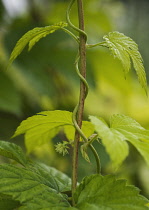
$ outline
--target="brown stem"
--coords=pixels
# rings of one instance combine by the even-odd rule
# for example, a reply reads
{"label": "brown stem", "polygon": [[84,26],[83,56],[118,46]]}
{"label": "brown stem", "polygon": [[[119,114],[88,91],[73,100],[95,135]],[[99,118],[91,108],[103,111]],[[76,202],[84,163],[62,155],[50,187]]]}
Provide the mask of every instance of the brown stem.
{"label": "brown stem", "polygon": [[[74,192],[76,188],[77,184],[78,166],[78,155],[79,145],[80,135],[77,130],[75,133],[74,145],[73,158],[73,168],[72,181],[73,179],[72,188],[72,193],[73,205],[75,205],[74,196]],[[82,33],[79,34],[80,40],[79,48],[80,60],[80,72],[83,77],[86,78],[86,36]],[[85,96],[86,90],[84,83],[81,81],[80,82],[80,89],[79,104],[77,116],[77,122],[80,128],[81,128],[82,124],[83,113],[84,109]],[[83,30],[84,32],[84,19],[83,4],[82,0],[77,0],[78,12],[79,25],[79,29]]]}

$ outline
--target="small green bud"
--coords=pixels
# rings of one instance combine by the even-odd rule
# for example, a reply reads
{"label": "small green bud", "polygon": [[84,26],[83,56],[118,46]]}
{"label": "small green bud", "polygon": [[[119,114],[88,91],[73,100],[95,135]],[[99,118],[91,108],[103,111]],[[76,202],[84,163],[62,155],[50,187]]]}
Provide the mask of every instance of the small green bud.
{"label": "small green bud", "polygon": [[63,141],[61,144],[60,142],[55,145],[56,149],[55,147],[56,152],[58,152],[58,153],[63,155],[63,156],[67,154],[69,154],[68,149],[69,147],[68,146],[69,142]]}

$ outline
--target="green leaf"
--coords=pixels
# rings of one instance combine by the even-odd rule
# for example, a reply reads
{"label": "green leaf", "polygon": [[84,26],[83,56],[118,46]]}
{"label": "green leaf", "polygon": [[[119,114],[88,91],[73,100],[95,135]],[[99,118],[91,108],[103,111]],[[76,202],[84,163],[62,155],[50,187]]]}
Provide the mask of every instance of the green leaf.
{"label": "green leaf", "polygon": [[24,168],[19,168],[13,165],[5,164],[0,166],[0,193],[1,193],[12,196],[14,200],[20,201],[24,206],[28,207],[28,209],[48,209],[56,207],[70,207],[70,205],[67,200],[65,195],[61,194],[58,187],[57,183],[53,176],[48,176],[47,179],[38,173],[36,173],[34,169],[34,171]]}
{"label": "green leaf", "polygon": [[110,32],[109,34],[103,37],[105,40],[104,46],[108,47],[111,50],[112,54],[120,60],[123,66],[125,75],[129,72],[131,65],[130,59],[131,60],[132,60],[133,65],[138,77],[139,81],[141,85],[145,90],[147,93],[147,87],[146,76],[143,64],[143,60],[141,55],[138,49],[138,45],[130,38],[126,36],[122,33],[116,32]]}
{"label": "green leaf", "polygon": [[[70,139],[71,141],[74,137],[73,135],[75,131],[75,129],[72,122],[72,113],[67,111],[56,110],[54,111],[46,111],[38,113],[38,114],[28,118],[22,122],[18,128],[13,136],[14,137],[25,133],[25,142],[27,149],[29,153],[34,150],[36,146],[39,146],[44,144],[50,141],[59,131],[59,130],[63,128],[66,133],[67,136],[71,138]],[[91,133],[94,129],[94,126],[89,122],[83,122],[83,130],[86,136],[93,134]],[[69,128],[70,129],[72,133],[69,132]]]}
{"label": "green leaf", "polygon": [[27,209],[34,210],[39,210],[37,209],[42,210],[67,210],[65,209],[70,210],[79,210],[73,207],[48,207],[48,205],[44,205],[47,206],[42,208],[41,207],[40,208],[38,204],[34,205],[30,204],[30,205],[27,206],[29,207],[24,207],[23,209],[22,207],[18,210],[29,210]]}
{"label": "green leaf", "polygon": [[71,189],[71,180],[67,175],[56,169],[52,167],[46,165],[42,163],[43,164],[38,164],[40,163],[36,164],[30,165],[30,168],[40,175],[46,179],[50,179],[51,175],[56,181],[56,182],[58,189],[59,192],[70,191]]}
{"label": "green leaf", "polygon": [[25,166],[27,165],[28,161],[21,148],[22,147],[20,147],[15,144],[8,142],[4,141],[0,141],[0,155],[1,155],[8,158],[12,159]]}
{"label": "green leaf", "polygon": [[20,202],[13,200],[12,197],[4,194],[0,194],[0,209],[5,210],[9,210],[18,209],[16,208],[20,207]]}
{"label": "green leaf", "polygon": [[95,129],[98,133],[109,155],[115,167],[118,167],[128,155],[128,145],[126,141],[126,140],[133,144],[143,157],[148,165],[149,165],[149,130],[144,129],[141,125],[131,118],[127,116],[118,114],[111,116],[110,123],[110,127],[106,124],[99,118],[92,116],[90,118],[92,123],[95,125]]}
{"label": "green leaf", "polygon": [[127,185],[126,184],[126,180],[116,180],[115,176],[111,175],[106,176],[96,175],[91,175],[93,176],[85,177],[82,182],[77,189],[75,197],[76,197],[76,207],[80,210],[99,210],[97,209],[104,210],[136,210],[144,210],[149,208],[145,206],[148,202],[148,200],[144,197],[140,195],[139,194],[139,189],[133,186]]}
{"label": "green leaf", "polygon": [[[40,195],[40,196],[37,197],[39,198],[33,198],[33,200],[24,207],[21,207],[20,210],[78,210],[78,209],[71,207],[66,206],[62,207],[59,207],[59,204],[56,203],[55,205],[51,206],[49,205],[49,201],[50,203],[52,198],[45,197],[44,195]],[[54,200],[53,201],[54,203]]]}
{"label": "green leaf", "polygon": [[61,22],[50,26],[42,27],[37,27],[29,31],[20,38],[13,50],[10,57],[9,62],[9,66],[14,61],[23,50],[28,43],[29,46],[29,50],[31,50],[31,49],[36,43],[37,42],[42,38],[54,32],[59,29],[63,28],[63,27],[67,26],[67,23],[63,22]]}
{"label": "green leaf", "polygon": [[27,118],[27,120],[24,120],[17,129],[13,137],[20,135],[25,133],[25,142],[28,153],[29,153],[34,150],[35,147],[38,146],[42,145],[50,141],[59,131],[62,126],[67,125],[72,125],[71,115],[73,115],[71,113],[66,111],[61,111],[57,110],[55,111],[46,111],[38,113],[38,114],[31,117]]}
{"label": "green leaf", "polygon": [[118,132],[120,132],[124,135],[125,135],[126,140],[133,144],[139,152],[143,157],[148,165],[149,165],[149,130],[144,129],[141,125],[131,118],[127,116],[121,115],[113,115],[113,117],[111,120],[111,127],[115,128]]}
{"label": "green leaf", "polygon": [[[83,132],[86,136],[88,138],[93,134],[95,129],[92,123],[91,123],[87,121],[83,121],[82,126],[82,130]],[[68,139],[73,141],[74,139],[75,131],[74,127],[73,127],[69,125],[64,127],[64,131]]]}
{"label": "green leaf", "polygon": [[128,146],[125,140],[125,136],[124,136],[120,133],[115,130],[116,129],[109,128],[107,124],[103,121],[103,119],[92,116],[90,116],[90,118],[91,122],[95,125],[95,129],[97,132],[100,138],[101,138],[104,145],[108,154],[109,154],[111,159],[113,163],[113,166],[117,169],[119,166],[124,160],[127,157],[128,153]]}

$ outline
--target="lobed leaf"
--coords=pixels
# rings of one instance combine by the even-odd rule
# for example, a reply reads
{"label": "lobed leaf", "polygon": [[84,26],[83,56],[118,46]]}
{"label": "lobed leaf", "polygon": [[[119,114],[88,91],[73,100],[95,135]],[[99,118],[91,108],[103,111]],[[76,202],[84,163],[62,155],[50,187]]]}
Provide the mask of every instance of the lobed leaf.
{"label": "lobed leaf", "polygon": [[[27,149],[29,153],[34,150],[35,147],[38,146],[42,145],[48,142],[55,136],[56,136],[59,131],[63,128],[69,140],[73,140],[74,136],[72,135],[75,133],[75,129],[72,122],[72,113],[67,111],[56,110],[54,111],[46,111],[38,113],[38,114],[28,118],[22,122],[18,128],[13,136],[14,137],[25,133],[25,142]],[[94,126],[89,122],[83,122],[83,130],[85,134],[85,135],[89,136],[91,135],[93,130],[94,130]]]}
{"label": "lobed leaf", "polygon": [[115,168],[119,167],[119,166],[125,159],[128,155],[128,146],[125,140],[125,137],[120,133],[115,130],[108,127],[109,126],[102,121],[104,120],[93,116],[90,116],[90,118],[91,122],[95,125],[95,129],[97,132],[99,136],[102,140],[102,142],[104,145],[106,149],[106,150],[110,157],[113,163],[113,165]]}
{"label": "lobed leaf", "polygon": [[126,180],[116,180],[115,176],[111,175],[104,176],[98,175],[92,175],[84,178],[82,182],[79,186],[76,191],[75,197],[76,201],[76,207],[80,210],[99,210],[97,209],[104,210],[109,210],[107,209],[114,210],[144,210],[149,208],[145,206],[148,202],[148,200],[144,197],[140,195],[139,194],[139,189],[133,186],[127,185],[126,184]]}
{"label": "lobed leaf", "polygon": [[61,194],[59,190],[58,186],[53,176],[48,176],[47,179],[40,174],[33,171],[29,169],[23,168],[19,168],[13,165],[5,164],[0,166],[0,193],[6,194],[7,195],[12,196],[13,199],[18,201],[28,208],[29,209],[51,209],[55,207],[70,207],[70,205],[67,200],[65,195]]}
{"label": "lobed leaf", "polygon": [[70,187],[71,181],[69,177],[53,168],[50,167],[43,164],[34,164],[28,163],[27,168],[20,168],[16,166],[12,165],[6,164],[0,166],[0,203],[3,209],[9,209],[7,204],[11,204],[11,206],[18,207],[22,205],[19,209],[26,210],[28,209],[33,210],[62,210],[66,209],[71,210],[85,210],[94,209],[92,210],[100,209],[123,210],[121,209],[136,210],[147,209],[147,206],[145,206],[148,202],[148,200],[139,194],[139,190],[137,188],[130,186],[126,186],[126,182],[123,180],[116,180],[114,176],[109,176],[93,175],[84,179],[77,189],[75,193],[76,207],[71,207],[69,203],[65,194],[65,190],[70,191]]}
{"label": "lobed leaf", "polygon": [[140,84],[145,90],[147,94],[147,86],[145,69],[144,69],[142,56],[141,55],[138,49],[138,45],[129,37],[125,36],[123,33],[115,32],[110,32],[109,34],[103,37],[105,40],[104,46],[108,47],[111,50],[112,54],[120,60],[123,66],[125,75],[129,72],[131,65],[131,61],[129,60],[132,60],[133,65],[138,77]]}
{"label": "lobed leaf", "polygon": [[0,141],[0,155],[1,155],[8,158],[12,159],[25,166],[27,165],[28,161],[21,148],[22,147],[20,147],[15,144],[8,142],[4,141]]}
{"label": "lobed leaf", "polygon": [[104,145],[113,163],[116,168],[124,161],[128,154],[128,145],[126,141],[126,140],[133,144],[143,157],[148,165],[149,165],[149,130],[144,129],[141,125],[131,118],[127,116],[118,114],[111,116],[110,123],[110,127],[102,121],[104,120],[93,116],[90,116],[91,122],[95,125],[95,129],[98,133],[100,138],[101,138]]}
{"label": "lobed leaf", "polygon": [[42,38],[54,32],[59,29],[63,28],[63,27],[67,26],[67,23],[63,22],[61,22],[50,26],[42,27],[37,27],[29,31],[20,38],[13,50],[10,57],[9,62],[9,66],[14,61],[23,50],[28,43],[29,47],[29,50]]}
{"label": "lobed leaf", "polygon": [[[71,190],[71,179],[65,174],[52,167],[48,166],[44,164],[35,163],[27,160],[27,159],[20,147],[14,144],[13,143],[0,141],[1,149],[0,153],[1,155],[12,159],[15,160],[23,165],[27,168],[27,170],[31,171],[40,176],[44,179],[49,181],[54,184],[50,186],[54,188],[55,190],[56,188],[58,192],[69,191]],[[23,162],[22,160],[23,158]],[[55,178],[52,178],[53,177]]]}

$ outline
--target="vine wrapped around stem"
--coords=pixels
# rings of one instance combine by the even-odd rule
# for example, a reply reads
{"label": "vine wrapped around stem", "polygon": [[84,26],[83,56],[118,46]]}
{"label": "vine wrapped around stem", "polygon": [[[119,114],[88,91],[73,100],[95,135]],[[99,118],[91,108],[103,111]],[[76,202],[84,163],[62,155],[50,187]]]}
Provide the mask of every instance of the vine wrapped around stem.
{"label": "vine wrapped around stem", "polygon": [[[71,23],[69,15],[72,7],[76,0],[71,0],[67,10],[66,17],[69,26],[79,33],[79,38],[80,36],[79,43],[79,53],[78,53],[76,58],[75,65],[76,72],[80,79],[81,84],[80,85],[80,96],[79,101],[73,111],[72,119],[74,126],[76,130],[74,142],[73,156],[72,177],[72,199],[73,205],[75,205],[74,196],[74,192],[76,188],[77,182],[77,178],[78,158],[78,153],[80,137],[81,136],[84,141],[84,142],[88,142],[87,138],[84,134],[81,129],[83,113],[84,109],[84,103],[87,96],[89,87],[87,82],[86,79],[86,47],[87,35],[84,30],[84,20],[83,7],[82,0],[77,0],[78,6],[78,8],[79,28],[78,28]],[[91,149],[95,157],[97,165],[97,173],[100,173],[100,160],[98,155],[95,149],[92,145],[93,144],[88,144]],[[79,60],[80,62],[80,71],[79,68]]]}

